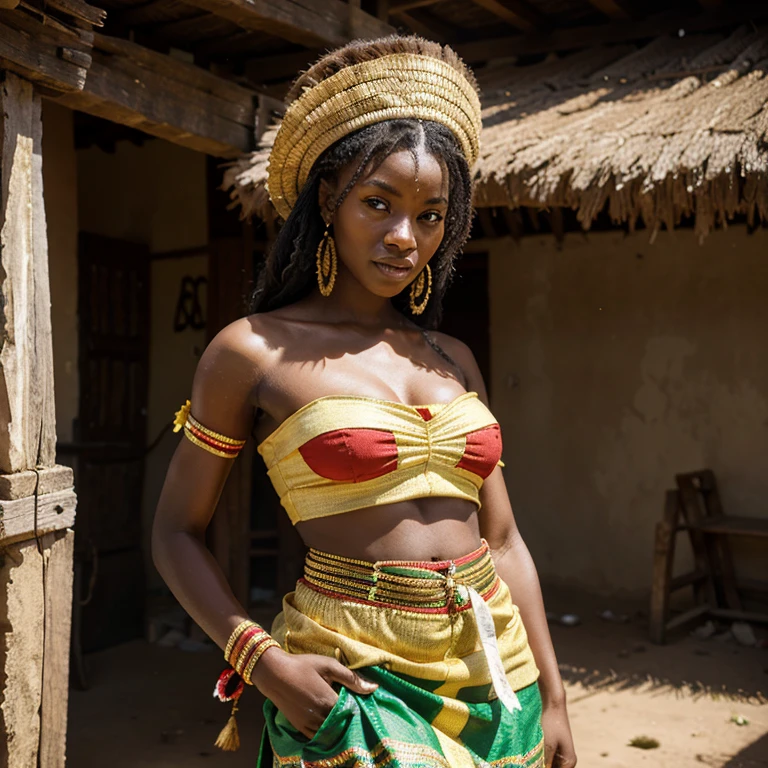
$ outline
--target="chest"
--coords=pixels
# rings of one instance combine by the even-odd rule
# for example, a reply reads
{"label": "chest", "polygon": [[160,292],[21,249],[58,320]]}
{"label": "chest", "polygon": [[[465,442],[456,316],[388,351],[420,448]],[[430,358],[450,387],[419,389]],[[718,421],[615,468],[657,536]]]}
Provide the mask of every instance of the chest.
{"label": "chest", "polygon": [[352,344],[344,348],[318,340],[314,348],[306,348],[291,355],[286,349],[271,367],[259,390],[259,402],[264,414],[259,430],[262,438],[307,404],[328,396],[356,396],[415,406],[425,406],[448,403],[465,392],[465,387],[458,370],[425,344],[381,343],[356,350]]}

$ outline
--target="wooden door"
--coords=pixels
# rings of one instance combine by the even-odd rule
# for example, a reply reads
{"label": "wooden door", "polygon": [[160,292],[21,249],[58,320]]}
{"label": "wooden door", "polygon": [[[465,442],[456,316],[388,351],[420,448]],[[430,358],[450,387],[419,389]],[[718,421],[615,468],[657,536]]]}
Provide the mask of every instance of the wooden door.
{"label": "wooden door", "polygon": [[73,444],[59,446],[59,455],[73,465],[78,496],[78,511],[75,559],[80,592],[75,598],[84,604],[78,606],[81,650],[95,650],[143,635],[145,583],[142,547],[141,509],[146,437],[150,290],[149,251],[145,246],[83,233],[79,245],[78,313],[79,331],[79,416],[75,427]]}

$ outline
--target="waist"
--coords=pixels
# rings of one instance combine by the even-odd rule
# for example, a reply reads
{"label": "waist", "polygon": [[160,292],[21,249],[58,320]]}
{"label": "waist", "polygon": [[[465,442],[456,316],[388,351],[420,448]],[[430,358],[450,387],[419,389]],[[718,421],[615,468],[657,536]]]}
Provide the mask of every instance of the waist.
{"label": "waist", "polygon": [[487,601],[498,591],[500,584],[487,544],[484,540],[480,548],[453,560],[427,561],[388,560],[372,562],[343,557],[311,548],[305,560],[304,574],[300,581],[304,586],[331,597],[387,608],[426,613],[448,613],[465,610],[471,605],[466,587],[471,587]]}

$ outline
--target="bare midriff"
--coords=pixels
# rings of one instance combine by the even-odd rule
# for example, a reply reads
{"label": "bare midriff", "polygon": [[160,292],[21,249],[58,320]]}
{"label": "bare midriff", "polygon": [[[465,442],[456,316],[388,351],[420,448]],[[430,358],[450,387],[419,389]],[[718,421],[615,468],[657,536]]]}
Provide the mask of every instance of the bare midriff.
{"label": "bare midriff", "polygon": [[478,548],[481,541],[476,504],[465,500],[446,498],[424,498],[394,504],[367,508],[298,523],[296,528],[306,545],[315,549],[365,561],[398,560],[421,561],[455,559]]}

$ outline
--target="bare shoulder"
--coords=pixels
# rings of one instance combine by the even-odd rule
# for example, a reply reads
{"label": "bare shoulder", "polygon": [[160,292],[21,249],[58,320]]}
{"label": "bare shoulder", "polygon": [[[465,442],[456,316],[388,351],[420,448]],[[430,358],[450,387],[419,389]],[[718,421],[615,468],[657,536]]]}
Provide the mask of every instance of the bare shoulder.
{"label": "bare shoulder", "polygon": [[253,315],[236,320],[226,326],[211,340],[201,358],[197,371],[205,373],[211,369],[217,369],[223,377],[234,375],[255,380],[268,364],[270,348],[269,339],[269,327],[259,315]]}
{"label": "bare shoulder", "polygon": [[192,388],[191,400],[193,414],[209,428],[234,438],[245,438],[251,431],[255,409],[259,407],[259,386],[274,354],[274,346],[270,344],[270,329],[259,315],[252,315],[233,322],[221,330],[207,346],[198,364]]}
{"label": "bare shoulder", "polygon": [[437,331],[428,332],[442,348],[456,363],[465,377],[468,390],[478,392],[481,398],[485,398],[485,384],[473,352],[467,344],[453,336]]}

